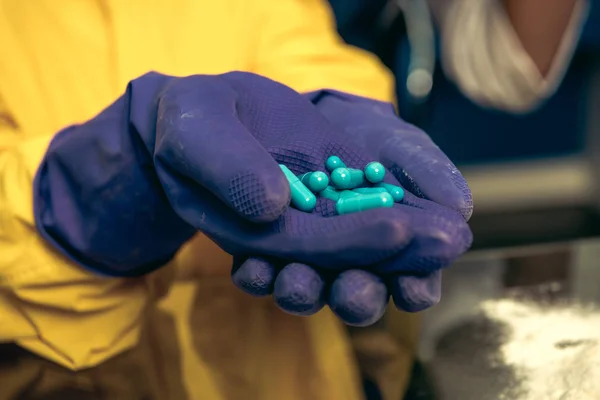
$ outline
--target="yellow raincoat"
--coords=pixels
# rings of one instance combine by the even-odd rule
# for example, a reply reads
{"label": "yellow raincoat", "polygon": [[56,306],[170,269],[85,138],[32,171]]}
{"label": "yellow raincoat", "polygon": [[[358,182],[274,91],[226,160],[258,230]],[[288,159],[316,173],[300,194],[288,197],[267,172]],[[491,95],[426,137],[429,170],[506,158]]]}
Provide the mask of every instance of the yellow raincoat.
{"label": "yellow raincoat", "polygon": [[[382,331],[363,330],[351,340],[343,327],[327,309],[310,318],[293,317],[280,312],[270,299],[255,299],[236,290],[229,281],[230,257],[200,235],[185,246],[171,264],[145,277],[132,279],[100,278],[60,256],[37,235],[32,212],[32,179],[52,135],[65,126],[90,119],[122,93],[128,81],[151,70],[173,75],[212,74],[238,69],[258,73],[302,91],[331,88],[384,100],[391,100],[391,78],[372,56],[343,45],[334,33],[332,17],[320,0],[126,0],[0,0],[0,245],[0,341],[13,342],[72,371],[94,367],[137,346],[145,326],[157,337],[153,345],[179,351],[176,371],[180,371],[183,390],[164,394],[162,398],[179,400],[184,394],[188,399],[243,400],[360,400],[362,396],[356,353],[365,366],[364,372],[379,382],[388,399],[399,400],[406,382],[414,346],[414,321],[396,311],[392,323],[402,328],[394,341]],[[163,323],[153,327],[151,315],[157,312],[171,314],[175,335],[160,337]]]}

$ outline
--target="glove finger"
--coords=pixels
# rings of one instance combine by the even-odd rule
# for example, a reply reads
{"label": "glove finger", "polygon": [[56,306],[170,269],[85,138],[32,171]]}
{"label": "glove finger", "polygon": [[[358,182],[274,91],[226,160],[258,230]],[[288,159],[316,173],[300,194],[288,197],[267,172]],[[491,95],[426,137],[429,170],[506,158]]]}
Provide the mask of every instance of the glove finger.
{"label": "glove finger", "polygon": [[[272,223],[262,224],[253,224],[236,217],[230,209],[204,189],[198,188],[191,189],[178,185],[179,197],[191,199],[188,207],[176,207],[181,217],[212,240],[227,253],[237,255],[259,255],[263,257],[293,261],[330,269],[346,269],[350,267],[369,266],[382,261],[399,252],[411,241],[413,228],[410,224],[410,217],[406,209],[386,208],[326,218],[316,212],[311,214],[289,208],[280,219]],[[322,198],[319,203],[326,202]]]}
{"label": "glove finger", "polygon": [[410,214],[413,237],[411,243],[397,255],[388,259],[374,267],[373,270],[382,274],[398,272],[406,272],[420,274],[426,274],[447,267],[468,250],[472,242],[472,233],[467,223],[461,215],[444,207],[426,200],[417,198],[407,193],[402,204],[395,207],[408,209]]}
{"label": "glove finger", "polygon": [[418,196],[428,199],[457,211],[467,220],[471,217],[473,208],[473,201],[471,192],[466,181],[458,169],[432,140],[423,132],[415,127],[408,126],[403,132],[387,139],[379,154],[380,160],[390,171],[403,187]]}
{"label": "glove finger", "polygon": [[277,273],[277,269],[274,264],[262,258],[253,258],[242,259],[235,257],[231,275],[234,285],[243,291],[251,295],[259,297],[266,296],[272,294],[275,280]]}
{"label": "glove finger", "polygon": [[378,155],[379,161],[383,163],[403,185],[407,189],[419,196],[429,199],[458,211],[468,220],[472,213],[473,202],[471,193],[465,180],[455,166],[433,141],[430,137],[418,128],[399,119],[390,104],[329,91],[326,95],[309,96],[311,99],[334,126],[343,127],[351,139],[372,154]]}
{"label": "glove finger", "polygon": [[274,239],[276,256],[281,258],[298,260],[307,264],[330,269],[344,269],[357,266],[368,266],[382,261],[397,253],[408,245],[411,241],[413,228],[410,224],[410,217],[405,210],[393,208],[384,208],[326,218],[313,214],[307,217],[304,213],[292,209],[282,217],[282,223],[286,228],[286,232]]}
{"label": "glove finger", "polygon": [[411,275],[396,275],[389,280],[389,284],[393,300],[397,308],[409,312],[418,312],[436,305],[441,300],[441,285],[442,271],[439,270],[423,276]]}
{"label": "glove finger", "polygon": [[307,265],[298,263],[292,263],[284,267],[277,276],[274,286],[273,297],[277,305],[286,312],[296,315],[307,316],[314,314],[320,310],[325,304],[324,293],[325,295],[325,279],[316,271]]}
{"label": "glove finger", "polygon": [[371,325],[380,319],[384,314],[389,298],[388,290],[384,282],[377,276],[369,272],[362,270],[349,270],[343,272],[336,278],[331,287],[328,302],[331,309],[339,318],[349,325],[361,327]]}
{"label": "glove finger", "polygon": [[[289,184],[275,160],[247,129],[237,116],[237,94],[226,81],[209,76],[192,76],[174,81],[161,99],[158,109],[157,136],[155,148],[155,164],[163,185],[167,185],[167,194],[177,193],[177,185],[169,185],[169,174],[180,174],[188,184],[190,180],[207,189],[239,215],[253,222],[266,222],[276,220],[287,208],[290,198]],[[186,199],[171,196],[171,201],[181,202]]]}

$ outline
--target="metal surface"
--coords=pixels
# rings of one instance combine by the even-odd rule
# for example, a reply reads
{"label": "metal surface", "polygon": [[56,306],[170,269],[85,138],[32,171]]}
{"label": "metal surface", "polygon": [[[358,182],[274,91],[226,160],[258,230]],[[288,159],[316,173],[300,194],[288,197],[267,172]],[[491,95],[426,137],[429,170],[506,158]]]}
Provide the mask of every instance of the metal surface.
{"label": "metal surface", "polygon": [[[558,306],[551,301],[537,299],[534,303],[517,296],[488,302],[485,307],[494,310],[510,306],[514,314],[501,316],[506,320],[497,320],[491,311],[483,311],[472,319],[446,333],[437,344],[437,357],[432,361],[431,368],[440,388],[439,399],[458,400],[496,400],[500,399],[521,400],[594,400],[600,398],[600,389],[597,384],[600,379],[599,355],[600,339],[597,323],[600,313],[597,308],[584,311],[594,315],[584,320],[596,325],[579,334],[567,329],[565,334],[545,335],[543,329],[559,332],[564,329],[565,318],[551,315],[572,314],[574,319],[576,314],[581,313],[582,306],[577,302],[566,301]],[[542,328],[526,339],[513,336],[510,319],[514,319],[516,324],[525,323],[517,313],[525,309],[529,318],[537,320]],[[523,361],[513,354],[508,357],[502,353],[514,352],[522,350]],[[534,358],[540,358],[539,363],[550,362],[555,365],[539,365]],[[596,329],[596,335],[589,335],[590,329]],[[538,350],[545,348],[543,354]]]}
{"label": "metal surface", "polygon": [[[446,272],[442,302],[424,314],[422,338],[420,353],[430,377],[434,382],[438,400],[596,400],[600,398],[600,270],[598,261],[600,254],[600,240],[579,241],[571,246],[547,246],[530,254],[523,250],[519,257],[529,262],[519,263],[519,269],[509,268],[508,253],[496,252],[465,260]],[[543,279],[539,273],[548,267],[556,269],[557,265],[544,264],[566,252],[569,261],[558,266],[560,278],[553,280]],[[505,282],[513,280],[511,274],[526,276],[529,283],[507,288]],[[536,256],[546,254],[545,261],[536,263]]]}

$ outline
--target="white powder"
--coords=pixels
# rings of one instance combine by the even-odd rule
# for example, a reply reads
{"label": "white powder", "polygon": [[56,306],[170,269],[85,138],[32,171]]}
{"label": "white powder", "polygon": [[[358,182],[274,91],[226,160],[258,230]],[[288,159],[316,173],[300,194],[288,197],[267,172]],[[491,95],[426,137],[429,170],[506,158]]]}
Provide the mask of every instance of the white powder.
{"label": "white powder", "polygon": [[514,300],[486,301],[482,307],[487,317],[504,324],[508,327],[509,333],[500,350],[501,361],[513,369],[521,383],[520,390],[523,394],[515,398],[514,393],[501,398],[507,400],[600,400],[600,312],[590,307],[567,305],[547,308],[542,305],[528,304]]}

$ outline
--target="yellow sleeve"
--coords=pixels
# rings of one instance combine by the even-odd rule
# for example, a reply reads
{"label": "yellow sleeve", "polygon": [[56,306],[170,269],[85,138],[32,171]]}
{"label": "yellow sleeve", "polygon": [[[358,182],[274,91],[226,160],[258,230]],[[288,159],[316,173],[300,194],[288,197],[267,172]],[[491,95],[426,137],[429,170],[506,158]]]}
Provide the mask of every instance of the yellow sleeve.
{"label": "yellow sleeve", "polygon": [[[14,144],[0,148],[0,342],[15,342],[25,348],[71,369],[79,369],[93,366],[137,343],[141,315],[150,298],[151,286],[149,278],[121,279],[99,277],[80,268],[58,254],[38,235],[34,224],[32,186],[33,178],[47,148],[51,136],[42,136],[27,140],[15,140]],[[9,138],[19,138],[19,132],[0,125],[0,143],[6,144]]]}
{"label": "yellow sleeve", "polygon": [[394,92],[392,75],[379,61],[374,55],[356,48],[346,45],[336,33],[334,20],[330,9],[324,0],[257,0],[259,17],[254,20],[252,29],[259,30],[255,66],[255,72],[287,85],[300,92],[307,92],[322,89],[332,89],[384,101],[393,101]]}

